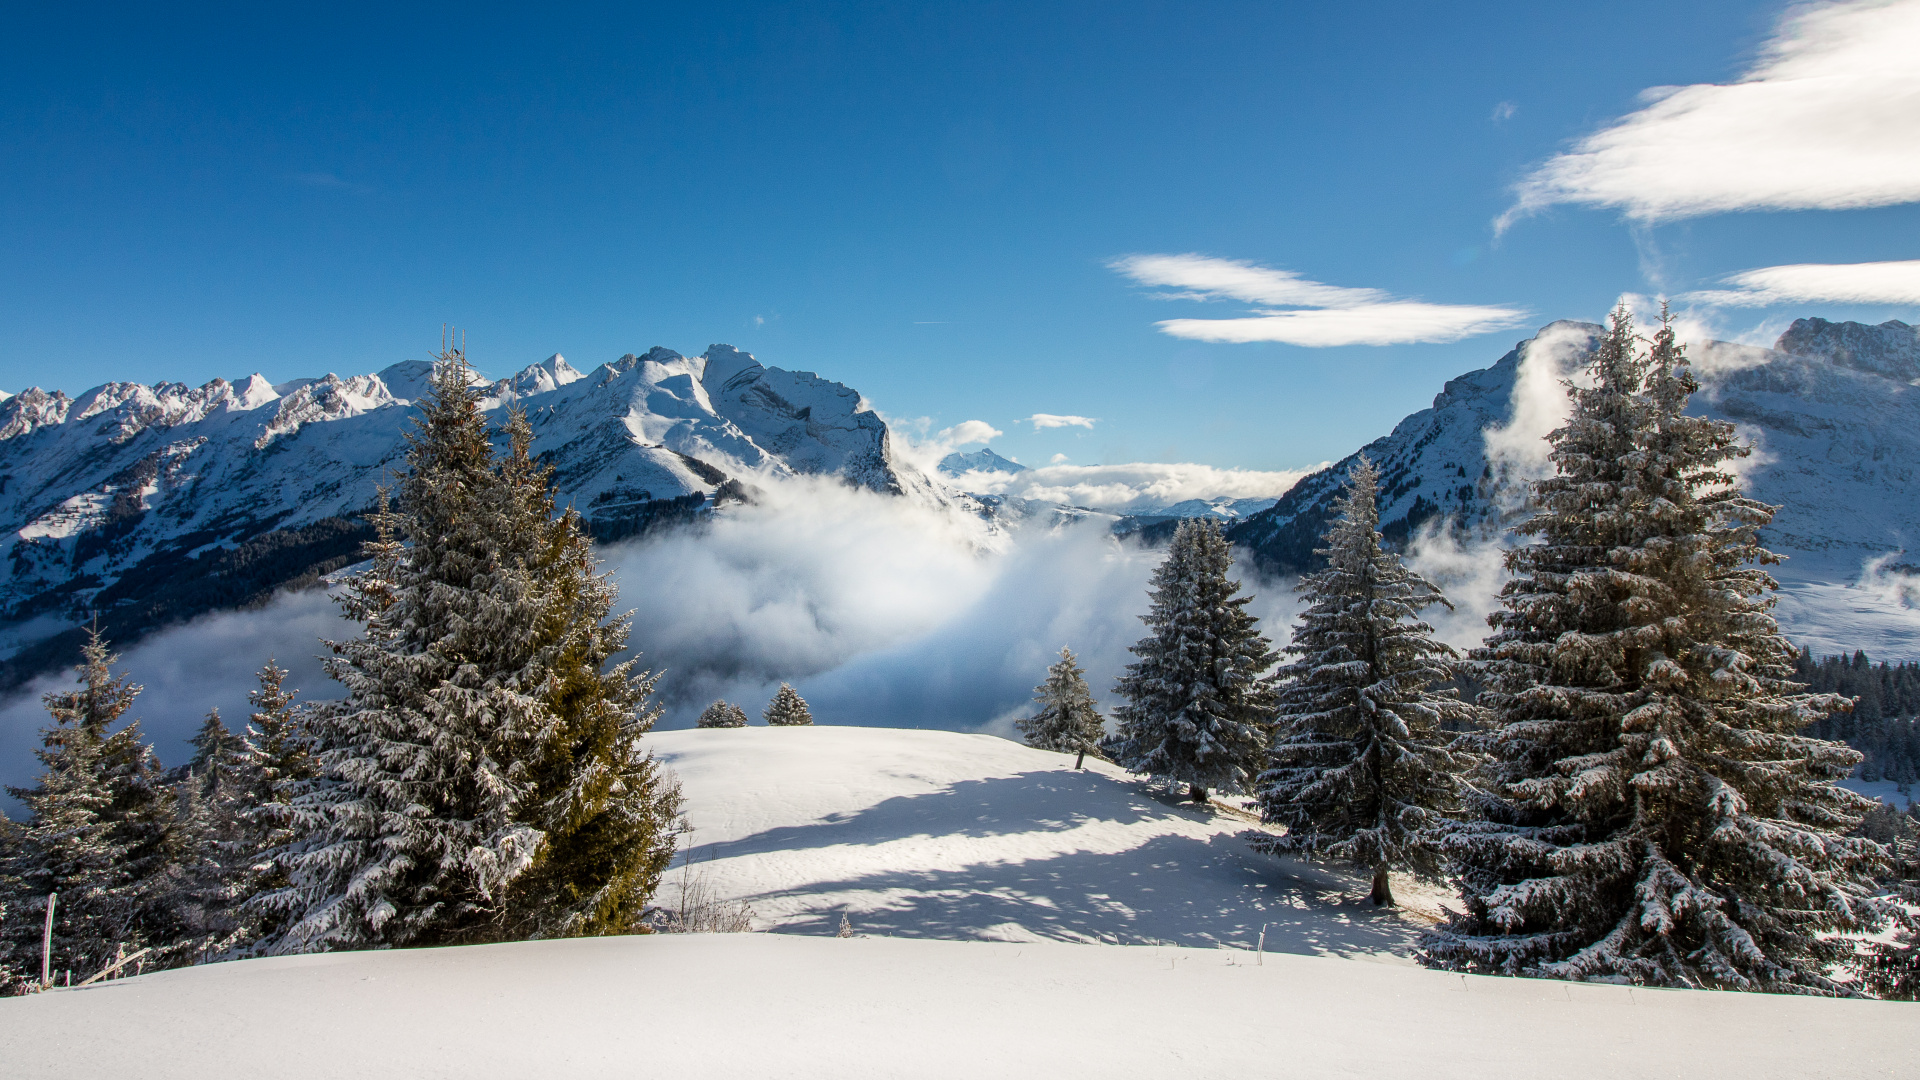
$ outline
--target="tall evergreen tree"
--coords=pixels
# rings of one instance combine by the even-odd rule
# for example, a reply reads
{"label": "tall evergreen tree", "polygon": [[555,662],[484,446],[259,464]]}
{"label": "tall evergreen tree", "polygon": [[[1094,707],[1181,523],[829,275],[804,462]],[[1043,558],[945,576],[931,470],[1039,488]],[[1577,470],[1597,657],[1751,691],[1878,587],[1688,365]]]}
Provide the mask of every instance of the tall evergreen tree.
{"label": "tall evergreen tree", "polygon": [[365,625],[364,637],[334,644],[328,672],[347,689],[346,699],[313,707],[306,718],[321,772],[292,802],[294,840],[274,855],[290,881],[263,904],[288,920],[270,947],[287,951],[613,932],[631,929],[671,855],[677,837],[678,795],[672,781],[637,743],[659,713],[648,701],[656,677],[635,672],[635,661],[605,666],[624,645],[629,623],[608,617],[615,594],[609,578],[595,574],[591,549],[573,513],[554,516],[548,473],[529,456],[530,428],[517,414],[508,424],[508,455],[496,459],[469,368],[458,349],[443,353],[426,407],[413,434],[397,509],[382,502],[370,569],[348,581],[341,603],[347,616]]}
{"label": "tall evergreen tree", "polygon": [[1040,707],[1033,716],[1017,720],[1015,726],[1022,734],[1027,745],[1035,748],[1078,755],[1076,769],[1083,763],[1086,752],[1098,753],[1104,734],[1104,722],[1097,711],[1082,669],[1070,649],[1063,647],[1058,661],[1049,667],[1046,680],[1035,688],[1035,703]]}
{"label": "tall evergreen tree", "polygon": [[626,649],[632,621],[612,612],[619,592],[610,575],[601,574],[580,516],[570,508],[556,515],[550,468],[536,463],[531,454],[532,430],[523,414],[515,410],[507,423],[508,452],[499,469],[511,536],[523,546],[508,563],[538,613],[518,647],[524,659],[507,683],[533,695],[547,713],[549,727],[522,739],[532,789],[518,809],[519,818],[540,830],[545,838],[529,870],[512,883],[499,933],[515,938],[622,934],[635,930],[674,853],[683,827],[678,783],[640,743],[662,713],[651,697],[660,675],[640,670],[638,654],[616,664],[611,659]]}
{"label": "tall evergreen tree", "polygon": [[722,700],[717,700],[704,710],[698,719],[697,726],[704,728],[736,728],[748,726],[748,717],[739,706]]}
{"label": "tall evergreen tree", "polygon": [[41,773],[34,787],[7,789],[29,809],[29,819],[18,828],[10,871],[14,891],[1,932],[11,943],[14,962],[39,966],[43,922],[49,894],[57,894],[51,967],[91,975],[113,960],[120,949],[155,948],[155,961],[165,966],[198,951],[200,943],[178,923],[171,871],[179,838],[173,794],[150,747],[141,738],[138,720],[114,729],[142,689],[111,671],[117,659],[95,631],[84,648],[77,689],[44,695],[53,722],[42,731]]}
{"label": "tall evergreen tree", "polygon": [[783,683],[764,711],[763,716],[769,726],[807,726],[812,724],[813,720],[807,703],[790,685]]}
{"label": "tall evergreen tree", "polygon": [[1469,724],[1477,713],[1450,688],[1457,656],[1417,615],[1425,606],[1447,603],[1439,589],[1403,565],[1398,556],[1383,549],[1378,528],[1377,469],[1363,456],[1351,472],[1325,543],[1326,569],[1306,577],[1298,588],[1308,602],[1285,652],[1296,658],[1272,675],[1279,692],[1270,769],[1259,778],[1263,818],[1288,830],[1269,845],[1272,850],[1319,855],[1353,862],[1373,872],[1372,902],[1392,905],[1389,872],[1395,868],[1433,879],[1443,870],[1431,836],[1434,826],[1459,810],[1461,778],[1472,758],[1456,749],[1443,724]]}
{"label": "tall evergreen tree", "polygon": [[1493,712],[1485,821],[1456,831],[1447,844],[1460,876],[1466,910],[1426,940],[1425,961],[1460,970],[1663,985],[1826,994],[1851,992],[1829,970],[1852,959],[1852,945],[1837,934],[1870,928],[1884,911],[1869,877],[1884,857],[1878,844],[1849,834],[1871,804],[1838,786],[1860,757],[1841,745],[1803,736],[1800,729],[1845,703],[1832,695],[1807,695],[1791,678],[1795,656],[1770,615],[1772,580],[1758,565],[1776,561],[1756,537],[1774,510],[1740,494],[1726,463],[1747,453],[1729,423],[1683,415],[1696,383],[1665,319],[1648,353],[1638,349],[1629,317],[1619,310],[1591,365],[1593,389],[1574,389],[1571,420],[1549,436],[1557,475],[1535,484],[1536,514],[1519,531],[1539,541],[1507,554],[1513,572],[1480,659],[1489,688],[1480,698]]}
{"label": "tall evergreen tree", "polygon": [[1115,710],[1119,731],[1108,744],[1109,757],[1128,770],[1187,784],[1194,802],[1207,802],[1209,790],[1246,791],[1263,767],[1272,714],[1273,690],[1259,678],[1276,660],[1269,641],[1257,632],[1256,619],[1244,610],[1251,596],[1237,596],[1241,584],[1230,577],[1232,553],[1217,524],[1209,519],[1189,519],[1178,525],[1166,557],[1153,575],[1149,613],[1141,617],[1152,633],[1130,648],[1140,659],[1128,667],[1114,689],[1126,702]]}

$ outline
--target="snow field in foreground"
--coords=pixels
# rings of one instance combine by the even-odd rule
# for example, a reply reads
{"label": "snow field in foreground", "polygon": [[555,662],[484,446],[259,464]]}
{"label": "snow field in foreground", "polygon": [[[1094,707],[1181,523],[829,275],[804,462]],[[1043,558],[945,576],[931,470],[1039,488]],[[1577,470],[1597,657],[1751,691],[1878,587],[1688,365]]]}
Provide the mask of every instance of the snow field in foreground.
{"label": "snow field in foreground", "polygon": [[1909,1068],[1920,1017],[1912,1004],[1679,991],[1474,977],[1316,957],[1181,948],[705,934],[593,939],[263,959],[169,971],[89,988],[0,1001],[0,1057],[10,1078],[241,1078],[824,1077],[1365,1077],[1474,1078],[1733,1076],[1744,1079],[1893,1076]]}
{"label": "snow field in foreground", "polygon": [[1402,880],[1408,910],[1378,910],[1367,901],[1368,883],[1340,871],[1254,853],[1246,837],[1256,826],[1251,816],[1158,798],[1129,773],[1093,759],[1077,773],[1071,756],[1032,749],[997,737],[928,730],[817,726],[792,728],[695,729],[654,733],[646,744],[681,777],[693,832],[657,900],[672,907],[684,882],[712,896],[751,904],[754,929],[831,935],[844,914],[859,933],[910,937],[1254,948],[1264,924],[1268,950],[1356,956],[1402,963],[1422,927],[1439,913],[1439,895]]}

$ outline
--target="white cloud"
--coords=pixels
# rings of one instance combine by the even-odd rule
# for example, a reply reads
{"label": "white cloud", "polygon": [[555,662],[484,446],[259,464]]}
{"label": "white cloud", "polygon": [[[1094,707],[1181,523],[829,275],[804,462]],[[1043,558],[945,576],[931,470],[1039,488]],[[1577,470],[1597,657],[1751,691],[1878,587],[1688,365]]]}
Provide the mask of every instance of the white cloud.
{"label": "white cloud", "polygon": [[1151,509],[1191,499],[1278,497],[1320,466],[1299,470],[1265,471],[1221,468],[1193,463],[1132,463],[1128,464],[1085,466],[1052,464],[1012,474],[971,472],[953,481],[960,489],[985,494],[1000,494],[1094,508],[1123,511]]}
{"label": "white cloud", "polygon": [[1074,426],[1091,429],[1096,423],[1096,419],[1082,416],[1036,413],[1019,421],[1023,423],[1032,423],[1036,431],[1044,429]]}
{"label": "white cloud", "polygon": [[1642,95],[1647,104],[1545,163],[1516,188],[1517,202],[1497,223],[1497,229],[1550,205],[1565,203],[1622,209],[1630,219],[1647,223],[1736,210],[1845,209],[1920,201],[1920,35],[1920,0],[1856,0],[1796,7],[1784,16],[1754,65],[1735,83],[1653,88]]}
{"label": "white cloud", "polygon": [[953,446],[959,446],[987,442],[1005,434],[984,421],[968,420],[938,432],[938,438]]}
{"label": "white cloud", "polygon": [[1056,465],[1064,463],[1070,460],[1069,456],[1063,453],[1055,453],[1049,460],[1049,464]]}
{"label": "white cloud", "polygon": [[1696,291],[1680,298],[1695,303],[1719,306],[1760,307],[1791,303],[1836,303],[1909,305],[1920,304],[1920,260],[1843,264],[1794,264],[1748,270],[1722,279],[1732,289]]}
{"label": "white cloud", "polygon": [[1179,255],[1134,255],[1115,260],[1109,266],[1140,284],[1178,287],[1179,292],[1158,294],[1162,299],[1237,300],[1260,305],[1250,317],[1218,319],[1170,319],[1156,323],[1164,333],[1186,339],[1226,343],[1275,342],[1311,347],[1449,342],[1516,325],[1525,319],[1524,311],[1495,306],[1437,304],[1396,298],[1378,289],[1331,286],[1304,278],[1294,272],[1190,253]]}
{"label": "white cloud", "polygon": [[1502,123],[1512,118],[1517,112],[1517,106],[1512,101],[1501,101],[1494,108],[1490,118],[1496,123]]}

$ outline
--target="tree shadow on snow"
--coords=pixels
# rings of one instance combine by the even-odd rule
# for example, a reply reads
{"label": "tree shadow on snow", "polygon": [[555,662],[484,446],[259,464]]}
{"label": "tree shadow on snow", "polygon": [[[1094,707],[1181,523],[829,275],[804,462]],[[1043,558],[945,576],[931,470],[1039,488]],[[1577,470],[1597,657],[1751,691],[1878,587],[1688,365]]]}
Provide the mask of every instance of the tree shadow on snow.
{"label": "tree shadow on snow", "polygon": [[[1366,899],[1367,883],[1328,868],[1254,852],[1247,832],[1197,837],[1161,833],[1119,853],[1072,851],[1015,861],[992,861],[943,870],[878,870],[739,898],[777,915],[779,932],[832,934],[846,912],[861,933],[933,938],[1036,938],[1252,949],[1264,923],[1268,951],[1316,954],[1407,953],[1420,928],[1392,910],[1375,909]],[[1145,789],[1092,772],[1041,770],[1012,776],[957,783],[939,791],[895,797],[860,811],[809,824],[771,829],[731,842],[696,846],[687,853],[694,863],[764,853],[794,854],[835,845],[862,846],[952,836],[981,838],[1061,831],[1096,823],[1136,824],[1165,819],[1170,811],[1195,821],[1209,821],[1210,811],[1168,803]]]}

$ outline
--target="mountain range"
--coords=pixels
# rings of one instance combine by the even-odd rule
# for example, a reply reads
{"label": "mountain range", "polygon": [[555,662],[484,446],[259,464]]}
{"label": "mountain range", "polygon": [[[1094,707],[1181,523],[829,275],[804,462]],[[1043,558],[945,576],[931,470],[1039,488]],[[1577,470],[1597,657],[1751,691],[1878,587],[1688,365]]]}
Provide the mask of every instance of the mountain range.
{"label": "mountain range", "polygon": [[[1382,468],[1382,532],[1404,548],[1424,533],[1493,544],[1525,509],[1525,481],[1547,471],[1543,436],[1565,416],[1564,381],[1576,375],[1602,328],[1566,321],[1549,325],[1489,366],[1448,381],[1429,407],[1275,499],[1208,498],[1122,512],[955,491],[950,483],[968,473],[1017,473],[1027,468],[988,449],[947,456],[930,476],[904,458],[886,424],[855,390],[812,374],[771,367],[725,344],[691,358],[661,347],[581,372],[557,355],[502,380],[478,383],[486,409],[524,408],[559,490],[600,541],[632,537],[664,523],[690,520],[788,475],[834,476],[857,487],[1019,521],[1098,520],[1153,541],[1183,517],[1214,516],[1262,570],[1285,575],[1309,568],[1345,471],[1362,452]],[[208,611],[258,604],[280,589],[308,585],[357,559],[376,489],[403,464],[406,434],[433,371],[432,361],[407,361],[373,374],[271,383],[260,375],[202,385],[110,383],[73,397],[32,387],[0,402],[0,689],[72,660],[89,618],[119,644]],[[1920,527],[1914,476],[1920,443],[1920,330],[1895,321],[1876,326],[1800,319],[1769,349],[1720,343],[1694,346],[1698,411],[1734,421],[1757,449],[1741,473],[1753,494],[1783,507],[1765,538],[1790,558],[1779,574],[1828,606],[1860,600],[1837,592],[1871,566],[1886,572]],[[1920,632],[1902,612],[1915,598],[1898,593],[1874,623],[1920,656]],[[1807,608],[1798,618],[1845,623],[1844,612]]]}
{"label": "mountain range", "polygon": [[[204,612],[261,602],[278,589],[306,585],[354,560],[371,530],[358,516],[375,503],[376,489],[404,464],[405,437],[434,370],[432,361],[408,361],[373,374],[271,383],[260,375],[199,385],[110,383],[77,396],[31,388],[0,401],[0,653],[0,686],[9,686],[74,658],[89,618],[119,644]],[[748,353],[719,344],[693,358],[660,347],[581,373],[557,355],[503,380],[480,384],[487,408],[523,407],[563,498],[578,507],[596,539],[619,539],[749,494],[754,482],[801,474],[830,474],[877,492],[945,500],[947,491],[896,457],[887,427],[854,390],[808,373],[765,367]]]}

